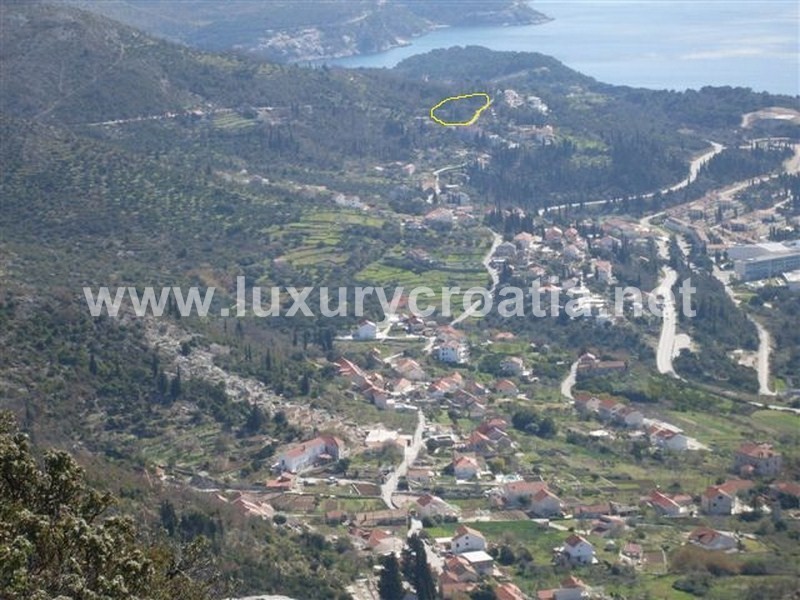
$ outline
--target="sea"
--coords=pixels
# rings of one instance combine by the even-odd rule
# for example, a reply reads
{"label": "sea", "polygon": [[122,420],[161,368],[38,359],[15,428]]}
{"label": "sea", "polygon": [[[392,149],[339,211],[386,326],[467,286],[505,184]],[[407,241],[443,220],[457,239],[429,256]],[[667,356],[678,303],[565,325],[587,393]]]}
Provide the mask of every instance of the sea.
{"label": "sea", "polygon": [[706,86],[744,86],[754,90],[793,95],[800,94],[800,3],[796,0],[567,0],[560,1],[533,0],[530,6],[552,18],[549,22],[537,25],[500,27],[442,28],[410,40],[410,44],[381,53],[328,60],[326,64],[347,67],[392,67],[405,58],[435,49],[456,46],[478,45],[496,50],[540,52],[555,57],[573,69],[607,83],[657,89],[681,90]]}

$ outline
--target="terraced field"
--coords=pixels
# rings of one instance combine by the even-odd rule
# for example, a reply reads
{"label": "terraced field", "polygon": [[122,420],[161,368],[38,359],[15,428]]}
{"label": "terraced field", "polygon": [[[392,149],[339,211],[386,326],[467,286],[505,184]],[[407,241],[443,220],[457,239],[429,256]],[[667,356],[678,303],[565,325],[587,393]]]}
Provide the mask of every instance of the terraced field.
{"label": "terraced field", "polygon": [[308,210],[298,222],[270,228],[267,233],[272,240],[284,243],[287,249],[285,254],[281,257],[293,267],[313,275],[321,275],[332,266],[340,266],[349,262],[351,253],[342,243],[346,229],[351,226],[360,226],[378,229],[384,224],[383,219],[354,210],[338,209],[340,210]]}
{"label": "terraced field", "polygon": [[219,113],[213,117],[213,122],[214,126],[221,129],[236,130],[246,129],[254,126],[256,123],[256,119],[247,119],[232,111],[228,112],[223,112]]}
{"label": "terraced field", "polygon": [[[490,239],[487,233],[486,238],[476,245],[469,236],[455,240],[448,238],[442,246],[429,253],[431,262],[430,266],[422,265],[408,268],[397,264],[412,248],[403,243],[397,244],[379,260],[372,263],[355,275],[358,282],[391,287],[402,287],[407,291],[417,287],[425,286],[434,290],[434,296],[420,296],[434,307],[441,308],[441,287],[458,287],[462,292],[472,287],[487,288],[490,284],[489,277],[482,262],[490,246]],[[462,311],[462,294],[453,294],[451,303],[455,315]]]}

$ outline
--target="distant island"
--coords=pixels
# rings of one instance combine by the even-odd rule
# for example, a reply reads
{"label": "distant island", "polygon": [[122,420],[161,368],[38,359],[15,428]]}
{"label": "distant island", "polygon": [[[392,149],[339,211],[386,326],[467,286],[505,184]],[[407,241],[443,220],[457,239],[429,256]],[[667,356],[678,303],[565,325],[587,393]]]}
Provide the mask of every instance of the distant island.
{"label": "distant island", "polygon": [[271,60],[285,62],[303,62],[381,52],[410,43],[411,39],[440,27],[457,26],[517,26],[544,23],[550,18],[533,9],[523,0],[464,0],[460,1],[408,0],[343,0],[314,4],[312,9],[299,10],[296,3],[280,0],[266,4],[235,0],[223,3],[214,3],[192,0],[181,2],[168,2],[157,0],[130,0],[115,2],[97,2],[89,0],[67,0],[81,8],[115,19],[163,38],[214,51],[236,50]]}

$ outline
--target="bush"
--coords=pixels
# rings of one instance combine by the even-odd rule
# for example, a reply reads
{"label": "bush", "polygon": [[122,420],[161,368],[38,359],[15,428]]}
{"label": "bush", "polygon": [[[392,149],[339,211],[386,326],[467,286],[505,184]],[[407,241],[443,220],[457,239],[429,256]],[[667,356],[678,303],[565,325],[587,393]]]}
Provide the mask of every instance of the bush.
{"label": "bush", "polygon": [[686,592],[696,596],[705,596],[711,588],[711,577],[706,573],[697,572],[676,580],[672,586],[675,590]]}
{"label": "bush", "polygon": [[674,553],[671,559],[671,570],[676,573],[686,574],[704,571],[715,576],[736,575],[739,570],[737,562],[730,555],[712,552],[691,546],[683,546]]}

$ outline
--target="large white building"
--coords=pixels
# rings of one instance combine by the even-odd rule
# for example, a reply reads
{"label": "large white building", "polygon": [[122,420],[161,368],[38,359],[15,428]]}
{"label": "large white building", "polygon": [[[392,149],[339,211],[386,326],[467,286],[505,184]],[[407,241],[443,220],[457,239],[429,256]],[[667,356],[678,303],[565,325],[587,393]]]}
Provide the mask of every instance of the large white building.
{"label": "large white building", "polygon": [[438,360],[442,362],[456,364],[462,364],[467,362],[469,358],[469,348],[464,344],[455,340],[451,341],[447,341],[436,348],[435,353]]}
{"label": "large white building", "polygon": [[333,436],[321,436],[291,447],[280,456],[278,466],[283,471],[297,472],[313,465],[318,461],[325,459],[330,460],[338,460],[346,456],[346,449],[342,440]]}
{"label": "large white building", "polygon": [[763,279],[780,276],[784,273],[800,269],[800,240],[782,242],[766,242],[757,244],[734,246],[727,250],[728,257],[734,262],[734,271],[738,279],[746,281]]}

